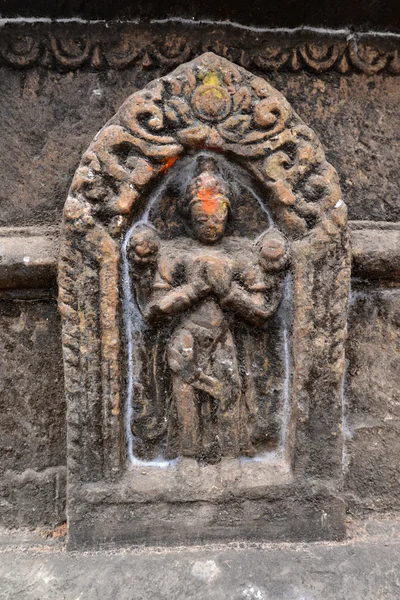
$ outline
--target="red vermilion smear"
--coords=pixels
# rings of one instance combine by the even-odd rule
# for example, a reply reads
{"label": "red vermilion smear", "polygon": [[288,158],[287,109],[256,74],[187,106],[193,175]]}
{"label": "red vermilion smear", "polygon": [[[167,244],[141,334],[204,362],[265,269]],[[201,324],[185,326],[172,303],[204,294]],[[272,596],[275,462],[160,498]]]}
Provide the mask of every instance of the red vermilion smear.
{"label": "red vermilion smear", "polygon": [[216,212],[219,207],[219,203],[215,195],[216,190],[213,185],[206,185],[201,186],[198,190],[197,197],[200,201],[203,209],[206,214],[212,214]]}
{"label": "red vermilion smear", "polygon": [[168,171],[178,159],[178,157],[173,157],[166,159],[166,160],[159,173],[162,174]]}

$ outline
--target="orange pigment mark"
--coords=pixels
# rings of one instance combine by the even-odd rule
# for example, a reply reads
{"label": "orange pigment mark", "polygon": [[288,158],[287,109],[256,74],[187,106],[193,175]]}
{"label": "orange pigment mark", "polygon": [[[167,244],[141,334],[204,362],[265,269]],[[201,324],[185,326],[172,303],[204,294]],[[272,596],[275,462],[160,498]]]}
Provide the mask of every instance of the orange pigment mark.
{"label": "orange pigment mark", "polygon": [[163,166],[161,168],[159,172],[161,174],[163,174],[167,172],[174,164],[178,159],[178,157],[172,157],[167,159],[166,159]]}
{"label": "orange pigment mark", "polygon": [[221,206],[221,199],[214,185],[210,182],[211,183],[201,185],[197,192],[197,198],[201,203],[203,209],[206,214],[210,215],[216,213]]}

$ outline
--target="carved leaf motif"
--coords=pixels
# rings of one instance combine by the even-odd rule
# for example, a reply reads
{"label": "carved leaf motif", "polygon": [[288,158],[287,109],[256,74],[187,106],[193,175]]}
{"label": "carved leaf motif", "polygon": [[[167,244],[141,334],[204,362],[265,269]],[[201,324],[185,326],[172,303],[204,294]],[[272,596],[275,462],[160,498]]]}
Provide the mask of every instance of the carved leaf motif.
{"label": "carved leaf motif", "polygon": [[239,70],[231,63],[231,68],[229,69],[223,70],[222,75],[223,73],[223,79],[224,83],[228,86],[233,86],[236,84],[241,83],[242,79],[242,77]]}
{"label": "carved leaf motif", "polygon": [[87,60],[91,50],[90,40],[87,38],[83,38],[83,40],[74,40],[69,38],[65,39],[62,38],[58,39],[54,36],[50,36],[50,42],[52,50],[59,63],[64,66],[70,68],[80,68]]}
{"label": "carved leaf motif", "polygon": [[168,104],[167,104],[164,109],[165,117],[175,125],[178,125],[180,121],[176,111]]}
{"label": "carved leaf motif", "polygon": [[169,135],[157,135],[157,132],[162,131],[165,127],[163,110],[160,103],[162,99],[163,85],[160,83],[153,87],[137,94],[126,101],[120,110],[121,120],[130,131],[134,135],[143,140],[162,145],[174,144],[176,139]]}
{"label": "carved leaf motif", "polygon": [[107,50],[105,54],[107,62],[111,68],[120,69],[126,68],[136,63],[139,58],[141,53],[141,49],[138,45],[137,40],[126,36],[119,40],[112,46],[110,50]]}
{"label": "carved leaf motif", "polygon": [[251,125],[252,118],[250,115],[246,115],[238,114],[230,117],[222,124],[218,128],[219,133],[221,134],[223,138],[234,142],[239,142],[246,132],[250,129]]}
{"label": "carved leaf motif", "polygon": [[129,170],[122,166],[116,152],[124,144],[134,147],[134,138],[120,126],[115,125],[111,125],[100,132],[96,140],[95,149],[97,156],[101,163],[103,168],[107,175],[117,182],[126,180],[129,176]]}
{"label": "carved leaf motif", "polygon": [[190,107],[184,98],[179,98],[173,97],[166,103],[165,108],[165,113],[168,118],[177,123],[179,123],[183,126],[187,125],[192,124],[194,120],[192,114]]}
{"label": "carved leaf motif", "polygon": [[233,106],[234,110],[239,110],[250,111],[252,102],[252,97],[247,87],[242,86],[234,95],[233,98]]}
{"label": "carved leaf motif", "polygon": [[256,65],[264,69],[269,70],[278,70],[284,66],[287,63],[290,56],[290,51],[285,49],[270,47],[265,47],[260,54],[258,54],[254,57],[254,61]]}
{"label": "carved leaf motif", "polygon": [[299,51],[306,65],[316,72],[321,72],[330,69],[335,63],[338,58],[340,50],[338,45],[318,44],[307,44],[299,47]]}
{"label": "carved leaf motif", "polygon": [[173,35],[165,38],[158,46],[154,44],[150,51],[162,65],[170,67],[181,64],[189,59],[191,52],[190,46],[186,40],[177,36]]}
{"label": "carved leaf motif", "polygon": [[254,121],[261,129],[261,131],[250,134],[245,138],[245,142],[247,143],[275,135],[283,131],[292,112],[289,104],[281,97],[271,96],[262,100],[255,106],[254,113]]}
{"label": "carved leaf motif", "polygon": [[361,71],[369,75],[375,74],[380,71],[385,67],[388,60],[387,54],[385,52],[381,52],[375,47],[366,44],[358,43],[352,39],[348,46],[349,56],[352,64]]}
{"label": "carved leaf motif", "polygon": [[258,97],[263,98],[270,96],[272,94],[273,96],[274,89],[263,79],[259,77],[255,77],[250,83],[251,87],[254,91]]}
{"label": "carved leaf motif", "polygon": [[202,125],[197,125],[181,130],[177,135],[178,139],[186,146],[191,146],[195,145],[199,146],[203,145],[210,136],[211,128],[203,123]]}
{"label": "carved leaf motif", "polygon": [[186,69],[185,73],[187,82],[187,84],[185,87],[185,95],[194,91],[195,88],[197,83],[196,76],[190,69]]}
{"label": "carved leaf motif", "polygon": [[183,82],[180,79],[169,76],[165,76],[165,89],[167,93],[167,95],[176,96],[180,96],[182,92],[182,86]]}
{"label": "carved leaf motif", "polygon": [[10,65],[18,67],[28,67],[33,65],[39,57],[41,52],[39,40],[36,39],[30,36],[16,36],[6,41],[5,47],[2,48],[2,54],[4,58]]}

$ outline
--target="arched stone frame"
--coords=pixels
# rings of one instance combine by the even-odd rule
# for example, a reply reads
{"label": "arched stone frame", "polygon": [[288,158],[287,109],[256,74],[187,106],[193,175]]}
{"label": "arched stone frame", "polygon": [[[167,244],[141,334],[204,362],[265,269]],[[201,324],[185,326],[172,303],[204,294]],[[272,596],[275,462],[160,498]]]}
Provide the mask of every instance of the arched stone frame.
{"label": "arched stone frame", "polygon": [[276,224],[292,241],[293,299],[293,320],[291,338],[290,420],[285,458],[297,485],[304,486],[307,480],[325,482],[339,493],[342,467],[342,405],[341,390],[344,367],[344,346],[350,270],[350,258],[345,211],[336,171],[327,161],[315,133],[304,124],[283,96],[264,80],[208,52],[130,96],[115,115],[95,137],[76,171],[65,207],[59,266],[59,304],[62,315],[65,385],[68,407],[68,468],[69,506],[82,497],[80,484],[101,481],[115,481],[127,471],[122,411],[125,392],[124,347],[120,290],[120,264],[122,239],[129,225],[143,209],[143,200],[152,184],[186,153],[206,148],[221,152],[237,161],[255,177],[265,189]]}

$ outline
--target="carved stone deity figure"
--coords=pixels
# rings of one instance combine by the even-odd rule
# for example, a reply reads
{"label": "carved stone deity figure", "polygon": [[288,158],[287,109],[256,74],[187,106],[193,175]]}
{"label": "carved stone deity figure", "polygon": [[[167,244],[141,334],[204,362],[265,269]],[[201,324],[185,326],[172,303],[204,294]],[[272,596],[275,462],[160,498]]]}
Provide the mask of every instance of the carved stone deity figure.
{"label": "carved stone deity figure", "polygon": [[213,53],[206,53],[132,94],[93,139],[75,174],[65,206],[58,276],[62,319],[68,430],[68,532],[70,549],[97,543],[180,543],[189,541],[230,539],[293,540],[341,539],[345,532],[345,499],[343,495],[343,384],[351,257],[345,207],[336,170],[328,163],[316,133],[303,122],[283,96],[269,82]]}
{"label": "carved stone deity figure", "polygon": [[[262,328],[267,320],[276,312],[282,297],[282,280],[289,258],[288,240],[276,229],[268,228],[255,242],[243,237],[225,235],[227,223],[234,209],[234,199],[228,182],[223,179],[213,158],[202,157],[197,159],[196,175],[177,202],[177,209],[184,221],[188,235],[165,240],[152,225],[144,223],[135,228],[130,238],[128,254],[139,306],[148,325],[148,336],[167,325],[169,333],[165,336],[164,367],[169,383],[169,397],[163,414],[167,432],[164,455],[169,458],[190,457],[213,464],[223,457],[253,456],[256,452],[252,439],[251,421],[256,411],[254,400],[250,402],[246,381],[250,375],[243,366],[243,356],[234,336],[235,322],[246,323],[250,329]],[[135,414],[132,428],[135,434]]]}

